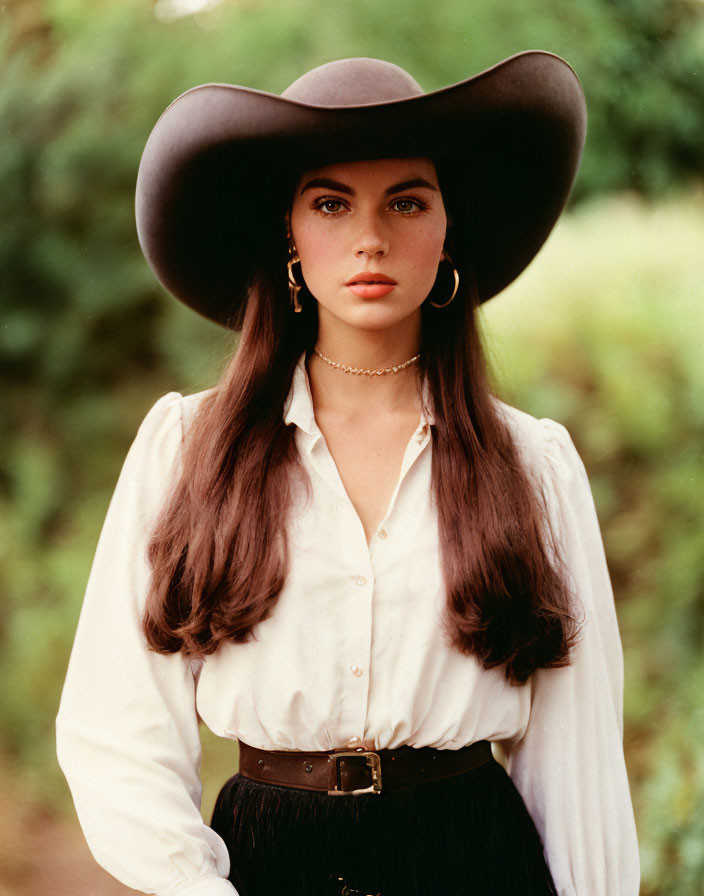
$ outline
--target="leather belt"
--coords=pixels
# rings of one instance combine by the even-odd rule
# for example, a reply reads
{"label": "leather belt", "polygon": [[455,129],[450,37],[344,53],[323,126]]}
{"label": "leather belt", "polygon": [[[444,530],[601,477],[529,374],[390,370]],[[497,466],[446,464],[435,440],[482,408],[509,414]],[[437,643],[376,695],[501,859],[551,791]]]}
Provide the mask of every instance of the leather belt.
{"label": "leather belt", "polygon": [[489,741],[480,741],[456,750],[427,747],[415,748],[406,745],[395,749],[318,752],[261,750],[240,741],[239,775],[259,782],[300,789],[326,792],[332,796],[342,795],[377,794],[401,790],[423,782],[449,778],[471,770],[492,760],[492,753]]}

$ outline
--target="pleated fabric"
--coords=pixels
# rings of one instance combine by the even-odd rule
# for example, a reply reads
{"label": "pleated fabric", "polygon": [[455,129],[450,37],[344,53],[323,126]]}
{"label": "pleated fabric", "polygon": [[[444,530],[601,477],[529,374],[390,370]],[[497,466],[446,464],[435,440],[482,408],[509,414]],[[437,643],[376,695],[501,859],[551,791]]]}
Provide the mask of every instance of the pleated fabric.
{"label": "pleated fabric", "polygon": [[518,791],[501,765],[493,760],[478,768],[446,780],[422,783],[395,793],[335,796],[256,782],[236,774],[221,789],[210,826],[225,840],[231,857],[230,879],[241,896],[367,896],[557,896],[544,856],[540,838]]}

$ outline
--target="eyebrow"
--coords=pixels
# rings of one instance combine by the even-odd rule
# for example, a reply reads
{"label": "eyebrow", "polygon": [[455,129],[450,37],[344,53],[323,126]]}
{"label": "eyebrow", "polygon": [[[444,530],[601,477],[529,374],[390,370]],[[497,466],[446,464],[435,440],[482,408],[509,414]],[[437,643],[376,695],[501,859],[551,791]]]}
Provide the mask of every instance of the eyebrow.
{"label": "eyebrow", "polygon": [[[322,188],[329,189],[349,195],[355,195],[354,189],[344,183],[325,177],[315,177],[306,183],[300,192],[300,196],[309,189],[316,188]],[[389,196],[399,192],[414,188],[423,187],[437,192],[437,188],[423,177],[417,177],[393,185],[386,189],[385,195]]]}

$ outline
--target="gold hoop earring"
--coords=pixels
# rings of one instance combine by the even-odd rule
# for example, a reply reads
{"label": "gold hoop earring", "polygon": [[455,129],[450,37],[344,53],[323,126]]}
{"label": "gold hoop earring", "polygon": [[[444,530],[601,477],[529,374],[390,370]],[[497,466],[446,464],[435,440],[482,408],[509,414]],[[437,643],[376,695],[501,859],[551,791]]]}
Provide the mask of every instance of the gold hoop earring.
{"label": "gold hoop earring", "polygon": [[293,271],[293,265],[301,263],[294,243],[290,239],[288,250],[289,257],[287,262],[288,282],[291,302],[294,312],[299,313],[303,310],[299,300],[298,295],[303,286],[296,281]]}
{"label": "gold hoop earring", "polygon": [[429,302],[433,307],[440,308],[447,307],[454,299],[457,293],[459,285],[459,274],[448,252],[444,249],[442,261],[445,261],[449,263],[452,269],[454,280],[454,286],[449,299],[443,303],[437,303],[430,301]]}

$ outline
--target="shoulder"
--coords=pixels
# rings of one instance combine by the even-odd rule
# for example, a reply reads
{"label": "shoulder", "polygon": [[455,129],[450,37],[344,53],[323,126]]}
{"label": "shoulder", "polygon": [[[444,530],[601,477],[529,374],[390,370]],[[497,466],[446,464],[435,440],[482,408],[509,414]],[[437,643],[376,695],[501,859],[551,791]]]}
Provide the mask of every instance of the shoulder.
{"label": "shoulder", "polygon": [[498,414],[508,427],[520,457],[530,474],[543,481],[548,477],[566,484],[576,477],[581,479],[586,478],[584,466],[568,431],[564,425],[550,418],[537,418],[496,398],[495,403]]}
{"label": "shoulder", "polygon": [[159,398],[150,409],[140,425],[127,457],[125,465],[135,472],[139,469],[140,477],[148,477],[154,480],[160,480],[178,465],[182,453],[184,437],[205,397],[214,390],[208,390],[186,396],[174,391],[166,394]]}
{"label": "shoulder", "polygon": [[188,395],[181,395],[180,399],[182,426],[185,434],[189,431],[196,415],[203,405],[214,396],[217,390],[212,388]]}
{"label": "shoulder", "polygon": [[152,441],[159,438],[182,438],[183,434],[188,431],[197,412],[207,397],[214,393],[214,388],[189,395],[184,395],[175,391],[169,392],[158,399],[145,416],[139,428],[137,438],[141,441]]}

